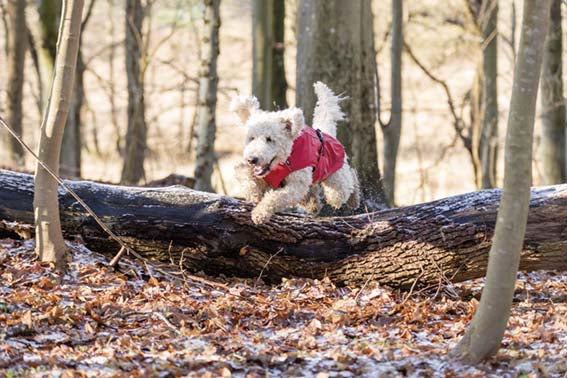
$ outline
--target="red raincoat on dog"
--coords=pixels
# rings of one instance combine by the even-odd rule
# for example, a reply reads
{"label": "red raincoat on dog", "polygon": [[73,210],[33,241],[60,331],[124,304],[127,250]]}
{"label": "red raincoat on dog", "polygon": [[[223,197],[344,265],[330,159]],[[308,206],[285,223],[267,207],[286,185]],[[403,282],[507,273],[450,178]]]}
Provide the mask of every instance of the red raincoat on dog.
{"label": "red raincoat on dog", "polygon": [[279,187],[284,179],[291,173],[307,167],[313,167],[313,183],[319,183],[337,171],[343,166],[345,155],[345,150],[341,143],[335,138],[309,126],[305,126],[300,133],[294,140],[291,153],[285,163],[281,163],[274,167],[264,178],[267,183],[275,189]]}

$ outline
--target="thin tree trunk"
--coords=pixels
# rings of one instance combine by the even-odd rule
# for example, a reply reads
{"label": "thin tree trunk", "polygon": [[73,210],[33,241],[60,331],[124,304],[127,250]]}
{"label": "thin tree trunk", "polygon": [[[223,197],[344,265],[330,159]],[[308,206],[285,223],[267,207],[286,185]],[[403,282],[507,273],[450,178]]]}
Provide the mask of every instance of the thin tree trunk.
{"label": "thin tree trunk", "polygon": [[[68,181],[70,185],[108,225],[139,253],[146,257],[183,266],[193,272],[203,271],[212,275],[235,275],[243,277],[257,277],[263,270],[262,277],[268,282],[279,282],[281,278],[297,276],[321,279],[327,277],[339,284],[350,283],[362,285],[371,280],[396,288],[437,286],[448,281],[457,282],[484,276],[500,198],[501,190],[488,190],[464,194],[418,205],[392,209],[360,216],[321,218],[290,214],[278,214],[267,224],[255,227],[250,216],[252,205],[224,196],[177,187],[161,188],[137,188]],[[528,225],[521,261],[521,270],[567,270],[567,229],[563,226],[567,215],[567,184],[551,187],[533,188]],[[18,224],[33,222],[33,181],[30,175],[0,170],[0,238],[2,234],[2,220]],[[68,193],[60,191],[61,220],[67,237],[80,235],[88,247],[112,257],[119,247],[86,213]]]}
{"label": "thin tree trunk", "polygon": [[498,126],[497,69],[497,38],[497,34],[498,0],[484,0],[480,14],[480,24],[482,32],[483,68],[483,91],[482,114],[483,118],[480,148],[480,155],[482,174],[481,188],[491,188],[496,187],[497,162],[498,148]]}
{"label": "thin tree trunk", "polygon": [[0,11],[1,15],[2,27],[3,28],[5,37],[4,50],[5,55],[8,57],[9,53],[10,27],[9,26],[8,16],[6,6],[3,2],[0,2]]}
{"label": "thin tree trunk", "polygon": [[[8,68],[7,83],[7,118],[9,124],[17,134],[21,136],[23,131],[22,126],[23,115],[22,109],[25,55],[27,44],[27,40],[25,14],[26,0],[10,0],[7,5],[10,18],[9,51],[7,64]],[[22,146],[10,134],[4,133],[4,144],[7,154],[8,162],[16,167],[22,167],[24,163],[24,152]]]}
{"label": "thin tree trunk", "polygon": [[465,335],[454,351],[462,360],[471,363],[477,363],[496,353],[500,346],[508,320],[514,293],[516,277],[519,265],[529,211],[531,175],[533,130],[538,86],[551,0],[525,0],[521,40],[515,70],[506,141],[504,186],[498,214],[494,237],[490,252],[485,284],[480,303]]}
{"label": "thin tree trunk", "polygon": [[28,44],[30,55],[34,69],[37,78],[38,86],[38,95],[36,100],[36,104],[38,109],[38,113],[41,117],[43,111],[43,107],[45,102],[44,96],[45,92],[43,87],[41,69],[39,59],[39,55],[35,45],[35,42],[33,34],[27,24],[27,19],[26,22],[26,31]]}
{"label": "thin tree trunk", "polygon": [[58,39],[58,27],[60,23],[60,17],[62,6],[62,0],[37,0],[36,7],[38,18],[37,22],[32,24],[31,30],[33,34],[35,45],[39,57],[41,76],[41,86],[42,94],[40,97],[47,101],[47,93],[50,93],[50,87],[52,83],[56,52],[56,46]]}
{"label": "thin tree trunk", "polygon": [[144,161],[147,144],[147,126],[145,118],[144,81],[141,73],[142,35],[142,24],[144,16],[144,10],[140,0],[126,0],[126,35],[125,44],[126,52],[125,56],[128,87],[128,106],[127,111],[128,123],[123,169],[122,171],[121,182],[127,184],[137,184],[144,176]]}
{"label": "thin tree trunk", "polygon": [[284,66],[284,34],[285,0],[253,0],[253,28],[252,32],[253,40],[253,93],[259,100],[261,108],[265,110],[271,110],[287,107],[286,95],[287,85]]}
{"label": "thin tree trunk", "polygon": [[543,183],[548,185],[566,182],[566,152],[565,145],[566,141],[565,130],[566,126],[565,119],[565,107],[563,94],[562,59],[562,33],[561,0],[554,0],[552,4],[549,29],[545,45],[541,83],[541,106],[542,128],[543,133],[542,137],[541,154]]}
{"label": "thin tree trunk", "polygon": [[60,160],[60,170],[62,175],[66,177],[81,177],[81,111],[84,95],[84,89],[83,78],[86,67],[85,67],[82,55],[81,48],[79,47],[77,62],[77,70],[75,77],[73,93],[71,100],[70,107],[63,138]]}
{"label": "thin tree trunk", "polygon": [[199,97],[197,127],[197,133],[198,139],[196,149],[196,163],[194,175],[195,181],[195,189],[204,191],[213,191],[211,179],[215,157],[214,147],[216,127],[215,112],[216,112],[217,90],[218,79],[217,72],[217,57],[219,53],[220,4],[220,0],[206,0],[204,14],[204,30],[202,36],[202,50],[199,75]]}
{"label": "thin tree trunk", "polygon": [[363,197],[363,208],[371,209],[384,207],[385,201],[378,161],[375,125],[376,121],[375,66],[375,59],[373,29],[373,19],[370,0],[353,1],[331,0],[300,0],[298,8],[298,40],[297,63],[296,104],[303,109],[307,121],[311,123],[315,102],[315,97],[312,85],[319,80],[325,82],[331,89],[348,97],[341,104],[349,121],[338,126],[338,137],[345,146],[352,165],[358,171]]}
{"label": "thin tree trunk", "polygon": [[471,136],[472,148],[471,152],[475,177],[476,188],[494,188],[497,184],[498,130],[498,119],[497,66],[498,46],[497,42],[498,30],[497,26],[498,12],[498,0],[466,0],[467,7],[476,32],[480,33],[482,40],[481,46],[482,56],[482,62],[475,76],[471,93]]}
{"label": "thin tree trunk", "polygon": [[119,125],[117,116],[118,112],[116,104],[115,75],[115,71],[114,64],[116,47],[115,44],[115,21],[113,16],[114,12],[114,0],[109,0],[108,19],[109,17],[109,32],[111,40],[111,45],[109,51],[108,67],[109,71],[109,81],[111,84],[109,88],[109,99],[111,112],[110,114],[113,127],[115,131],[115,146],[119,156],[124,157],[124,149]]}
{"label": "thin tree trunk", "polygon": [[481,151],[481,147],[483,124],[483,71],[482,67],[477,67],[471,91],[470,100],[471,111],[470,112],[470,126],[471,130],[470,134],[471,138],[471,148],[470,153],[473,166],[475,184],[476,188],[482,188],[482,165],[480,153]]}
{"label": "thin tree trunk", "polygon": [[[62,139],[72,93],[80,35],[80,30],[83,0],[65,0],[63,4],[61,21],[57,46],[57,55],[54,76],[45,116],[42,123],[38,155],[40,160],[45,163],[54,173],[59,173],[59,158]],[[36,165],[34,203],[36,239],[36,251],[42,261],[55,262],[60,268],[64,263],[63,258],[66,248],[61,229],[59,213],[57,183],[39,163]]]}
{"label": "thin tree trunk", "polygon": [[82,52],[82,39],[83,33],[90,19],[94,5],[97,0],[91,0],[81,25],[81,35],[77,59],[77,71],[75,75],[73,94],[64,134],[60,160],[60,170],[62,175],[68,177],[81,177],[81,160],[82,138],[81,125],[82,121],[81,117],[85,91],[84,90],[84,73],[87,67],[85,65]]}
{"label": "thin tree trunk", "polygon": [[392,29],[391,52],[391,99],[392,103],[391,116],[389,123],[382,128],[384,136],[384,149],[383,153],[384,165],[383,176],[384,174],[384,187],[386,199],[389,204],[395,205],[395,177],[398,152],[401,132],[402,118],[402,61],[403,39],[403,0],[392,0]]}

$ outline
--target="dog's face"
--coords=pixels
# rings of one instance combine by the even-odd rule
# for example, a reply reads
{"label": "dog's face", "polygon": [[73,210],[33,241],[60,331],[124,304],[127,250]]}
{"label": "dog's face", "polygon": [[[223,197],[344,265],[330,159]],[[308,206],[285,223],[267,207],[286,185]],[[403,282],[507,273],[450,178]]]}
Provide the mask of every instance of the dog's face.
{"label": "dog's face", "polygon": [[262,177],[278,164],[286,161],[291,152],[294,139],[305,125],[302,110],[295,108],[274,112],[266,112],[259,110],[257,99],[250,97],[237,97],[232,100],[231,110],[238,115],[242,123],[246,128],[246,137],[243,155],[244,160],[250,165],[255,176]]}

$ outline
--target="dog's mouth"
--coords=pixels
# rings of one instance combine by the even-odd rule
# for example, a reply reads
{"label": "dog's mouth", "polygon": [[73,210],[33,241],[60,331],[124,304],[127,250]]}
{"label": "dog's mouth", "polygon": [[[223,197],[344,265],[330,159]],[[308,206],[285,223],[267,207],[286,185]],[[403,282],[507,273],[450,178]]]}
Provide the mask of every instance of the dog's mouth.
{"label": "dog's mouth", "polygon": [[268,164],[260,165],[254,165],[253,167],[253,171],[254,175],[258,177],[262,177],[266,175],[270,170],[271,166],[275,159],[275,155],[270,161]]}

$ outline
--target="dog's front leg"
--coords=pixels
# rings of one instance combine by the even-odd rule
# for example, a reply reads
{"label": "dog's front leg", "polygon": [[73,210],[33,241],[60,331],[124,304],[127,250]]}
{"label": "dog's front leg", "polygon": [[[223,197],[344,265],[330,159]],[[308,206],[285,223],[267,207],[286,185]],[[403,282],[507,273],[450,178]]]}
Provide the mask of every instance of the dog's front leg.
{"label": "dog's front leg", "polygon": [[240,163],[235,166],[235,177],[237,178],[242,194],[248,202],[259,203],[264,193],[268,188],[267,183],[263,179],[259,179],[254,176],[251,168],[249,164],[244,163]]}
{"label": "dog's front leg", "polygon": [[282,210],[288,207],[295,205],[304,199],[308,193],[312,182],[312,175],[311,168],[307,168],[291,173],[286,179],[285,187],[274,190],[268,191],[252,212],[252,219],[255,224],[259,224],[267,222],[274,213]]}

